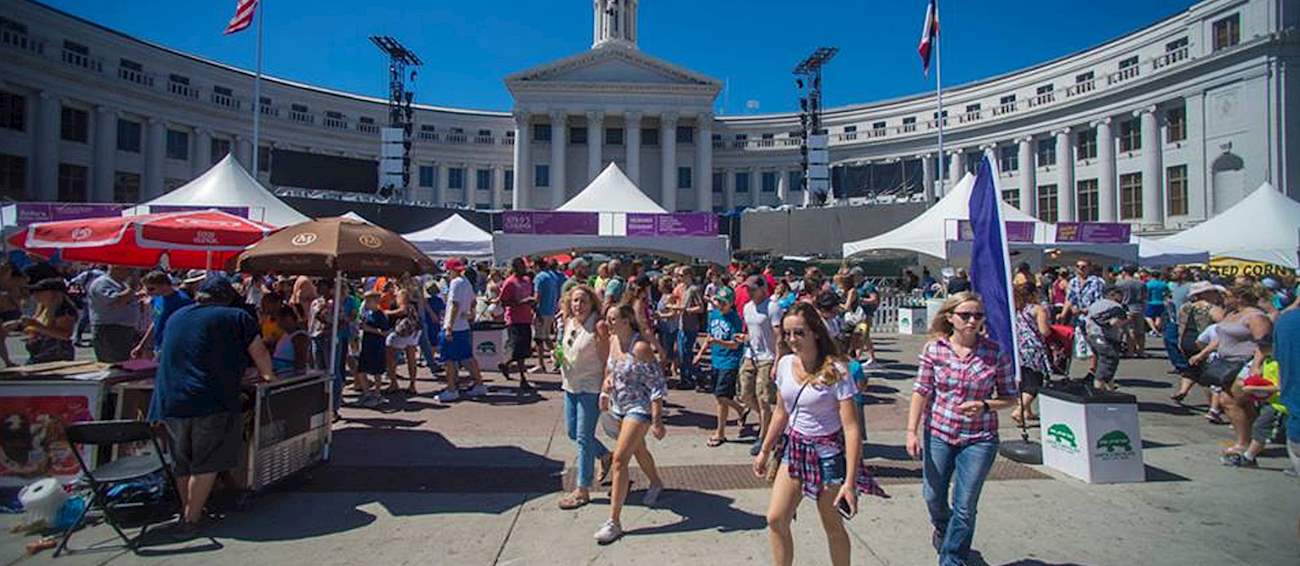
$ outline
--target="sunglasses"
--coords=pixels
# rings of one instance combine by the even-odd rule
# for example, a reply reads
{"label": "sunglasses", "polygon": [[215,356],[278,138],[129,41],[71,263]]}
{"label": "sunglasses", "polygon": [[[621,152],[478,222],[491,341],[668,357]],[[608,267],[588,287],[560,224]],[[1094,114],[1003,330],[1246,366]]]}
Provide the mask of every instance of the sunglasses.
{"label": "sunglasses", "polygon": [[983,320],[986,315],[982,312],[968,312],[954,311],[953,314],[966,322]]}

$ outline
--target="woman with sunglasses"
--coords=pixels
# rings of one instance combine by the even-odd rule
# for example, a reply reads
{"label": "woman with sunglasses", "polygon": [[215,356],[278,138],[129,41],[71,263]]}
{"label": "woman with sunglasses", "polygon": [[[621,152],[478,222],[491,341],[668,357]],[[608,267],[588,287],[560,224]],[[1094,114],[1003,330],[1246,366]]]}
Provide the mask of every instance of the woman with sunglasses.
{"label": "woman with sunglasses", "polygon": [[[998,344],[982,334],[985,317],[984,306],[978,294],[961,291],[945,301],[930,326],[931,340],[923,346],[908,416],[906,448],[911,457],[923,460],[923,492],[933,527],[931,542],[939,556],[940,566],[966,564],[975,528],[976,509],[981,489],[998,451],[998,423],[995,411],[1015,406],[1018,393],[1010,354],[1000,351]],[[951,506],[949,502],[950,483],[952,487]]]}
{"label": "woman with sunglasses", "polygon": [[622,538],[621,513],[629,488],[628,463],[635,456],[641,470],[650,479],[650,485],[643,497],[643,504],[653,507],[663,489],[663,483],[657,471],[654,460],[645,443],[645,436],[648,431],[662,441],[666,432],[662,419],[663,402],[666,395],[666,380],[650,342],[640,333],[636,315],[629,304],[609,306],[605,319],[610,335],[608,360],[599,406],[620,422],[619,434],[613,456],[612,485],[610,495],[610,517],[594,535],[599,544],[608,544]]}
{"label": "woman with sunglasses", "polygon": [[[556,362],[561,374],[564,394],[564,410],[568,436],[578,446],[578,459],[574,490],[558,502],[559,507],[566,510],[579,508],[590,502],[590,489],[594,482],[604,480],[610,471],[612,457],[610,452],[596,437],[595,432],[600,412],[598,399],[604,377],[604,366],[608,357],[610,336],[608,327],[597,312],[598,296],[591,287],[581,284],[571,289],[562,303],[562,324]],[[596,478],[592,467],[598,459],[601,463],[600,472]]]}
{"label": "woman with sunglasses", "polygon": [[774,563],[784,566],[792,565],[794,549],[791,524],[802,495],[815,501],[830,550],[830,563],[837,566],[850,564],[850,540],[840,515],[852,517],[858,510],[858,493],[887,497],[862,463],[860,431],[854,397],[856,387],[842,356],[815,307],[807,302],[796,302],[785,315],[782,326],[785,342],[791,354],[781,357],[775,367],[775,382],[781,399],[775,406],[767,434],[753,464],[754,473],[761,478],[767,476],[770,456],[782,440],[767,518]]}

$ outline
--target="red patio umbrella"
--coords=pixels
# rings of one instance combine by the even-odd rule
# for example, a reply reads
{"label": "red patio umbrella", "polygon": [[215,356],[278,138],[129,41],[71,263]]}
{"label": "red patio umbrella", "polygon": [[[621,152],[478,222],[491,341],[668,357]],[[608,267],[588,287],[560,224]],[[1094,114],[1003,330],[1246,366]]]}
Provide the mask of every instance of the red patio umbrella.
{"label": "red patio umbrella", "polygon": [[165,256],[167,267],[174,269],[198,269],[219,268],[247,247],[260,241],[276,229],[272,226],[240,217],[223,211],[213,209],[182,212],[48,222],[32,224],[10,237],[9,244],[40,255],[51,256],[58,252],[65,261],[96,263],[145,268],[161,265]]}

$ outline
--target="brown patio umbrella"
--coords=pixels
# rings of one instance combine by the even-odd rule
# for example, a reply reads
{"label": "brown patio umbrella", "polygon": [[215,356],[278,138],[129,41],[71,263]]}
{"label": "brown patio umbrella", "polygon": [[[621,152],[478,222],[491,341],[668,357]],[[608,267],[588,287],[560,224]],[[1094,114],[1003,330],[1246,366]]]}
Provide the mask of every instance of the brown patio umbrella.
{"label": "brown patio umbrella", "polygon": [[298,275],[332,277],[340,273],[356,276],[416,274],[432,272],[436,269],[434,262],[414,246],[395,233],[381,227],[340,217],[315,220],[283,228],[240,254],[236,261],[236,270],[250,272],[271,272]]}

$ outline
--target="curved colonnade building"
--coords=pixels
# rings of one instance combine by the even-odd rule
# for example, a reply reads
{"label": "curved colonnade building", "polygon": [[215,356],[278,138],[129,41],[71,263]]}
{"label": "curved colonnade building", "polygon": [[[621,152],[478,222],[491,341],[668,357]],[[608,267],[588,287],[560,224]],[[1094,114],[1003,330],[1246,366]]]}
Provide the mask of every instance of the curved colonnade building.
{"label": "curved colonnade building", "polygon": [[[823,124],[829,136],[836,191],[845,205],[922,200],[941,194],[988,149],[998,155],[1005,200],[1047,221],[1083,220],[1132,222],[1144,232],[1169,232],[1202,221],[1268,181],[1296,198],[1299,182],[1300,89],[1300,6],[1287,0],[1205,0],[1174,16],[1094,48],[1012,73],[945,89],[946,117],[935,116],[933,94],[825,110]],[[410,195],[421,204],[482,209],[555,207],[580,190],[609,162],[616,162],[651,197],[670,210],[715,210],[802,203],[798,115],[715,116],[721,82],[653,57],[637,48],[639,0],[593,0],[593,47],[576,55],[504,77],[515,103],[510,113],[415,105]],[[28,0],[3,0],[0,33],[0,195],[12,200],[110,202],[141,202],[183,184],[228,153],[251,165],[251,72],[143,41]],[[302,155],[337,156],[341,163],[375,162],[387,110],[384,100],[269,77],[263,82],[260,178],[285,195],[337,195],[359,190],[338,180],[285,181],[276,166]],[[937,120],[944,119],[949,179],[938,179]]]}

